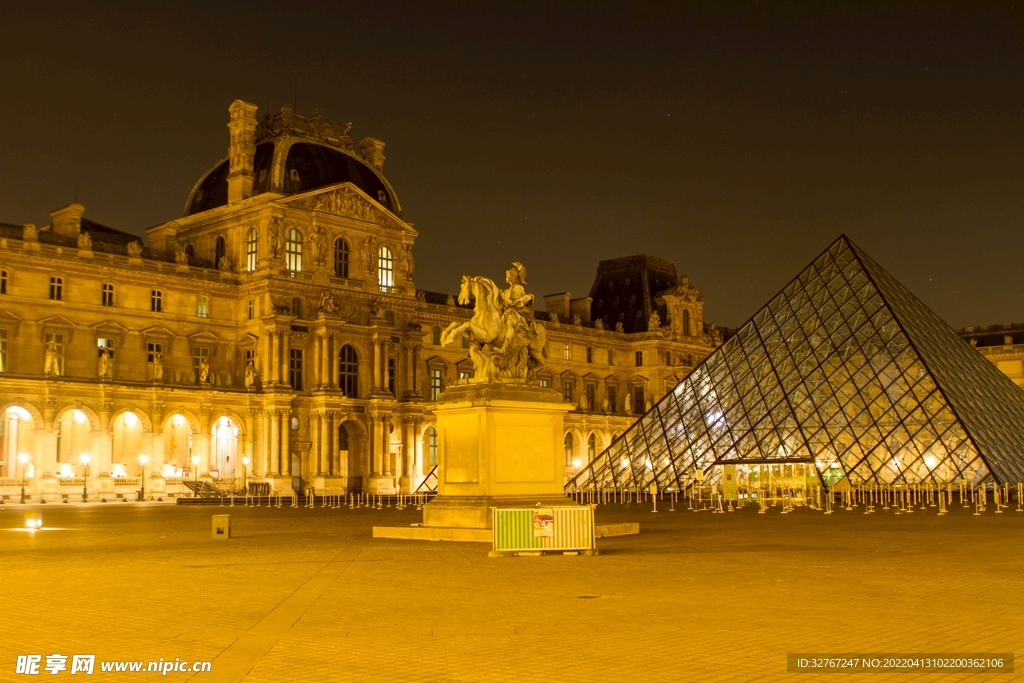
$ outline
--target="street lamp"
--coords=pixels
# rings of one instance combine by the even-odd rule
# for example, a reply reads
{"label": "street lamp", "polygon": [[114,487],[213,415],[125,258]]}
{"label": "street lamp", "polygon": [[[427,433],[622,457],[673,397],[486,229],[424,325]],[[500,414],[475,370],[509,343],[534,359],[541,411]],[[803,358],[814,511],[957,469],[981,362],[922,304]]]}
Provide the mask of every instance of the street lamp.
{"label": "street lamp", "polygon": [[193,465],[194,473],[194,482],[193,497],[198,497],[198,466],[200,459],[196,454],[191,457],[191,461]]}
{"label": "street lamp", "polygon": [[91,458],[87,452],[80,455],[80,461],[84,468],[82,501],[83,503],[87,502],[87,487],[88,469]]}
{"label": "street lamp", "polygon": [[148,456],[144,454],[138,456],[138,461],[141,467],[140,484],[140,501],[144,501],[145,497],[145,481],[146,465],[149,460]]}
{"label": "street lamp", "polygon": [[18,454],[18,460],[21,465],[21,492],[20,503],[25,504],[25,484],[26,466],[29,460],[29,456],[24,453]]}
{"label": "street lamp", "polygon": [[243,492],[247,492],[247,468],[250,462],[250,458],[247,456],[242,457],[243,467]]}

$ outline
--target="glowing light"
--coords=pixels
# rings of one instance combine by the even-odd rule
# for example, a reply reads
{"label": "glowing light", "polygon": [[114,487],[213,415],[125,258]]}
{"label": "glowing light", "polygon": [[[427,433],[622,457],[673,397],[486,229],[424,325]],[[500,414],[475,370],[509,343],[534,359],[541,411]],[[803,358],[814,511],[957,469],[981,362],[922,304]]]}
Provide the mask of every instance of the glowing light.
{"label": "glowing light", "polygon": [[250,463],[250,457],[246,456],[242,458],[243,465],[248,466]]}
{"label": "glowing light", "polygon": [[174,426],[179,427],[183,425],[185,421],[184,417],[178,413],[173,416],[173,422]]}
{"label": "glowing light", "polygon": [[621,461],[621,466],[622,468],[626,468],[629,464],[629,463],[628,459],[624,458]]}
{"label": "glowing light", "polygon": [[197,466],[199,464],[200,460],[199,456],[194,454],[191,458],[191,460],[192,464]]}
{"label": "glowing light", "polygon": [[138,421],[137,417],[134,413],[130,412],[126,412],[123,416],[126,425],[131,428],[135,427]]}
{"label": "glowing light", "polygon": [[41,518],[37,517],[28,517],[25,521],[25,526],[30,530],[34,530],[42,528],[42,522]]}
{"label": "glowing light", "polygon": [[929,469],[934,468],[937,463],[936,457],[929,455],[925,457],[925,463]]}
{"label": "glowing light", "polygon": [[30,413],[26,410],[18,406],[11,406],[5,411],[15,419],[26,420],[30,419]]}
{"label": "glowing light", "polygon": [[63,478],[71,478],[75,475],[73,473],[72,466],[68,463],[62,463],[61,465],[60,476]]}
{"label": "glowing light", "polygon": [[79,459],[81,463],[81,464],[85,465],[89,464],[91,460],[91,456],[87,453],[82,453],[84,454],[81,454]]}
{"label": "glowing light", "polygon": [[75,423],[81,424],[86,421],[86,416],[82,411],[75,409],[73,412],[73,419]]}
{"label": "glowing light", "polygon": [[149,459],[148,455],[143,454],[138,456],[138,462],[142,465],[144,465],[148,463]]}
{"label": "glowing light", "polygon": [[126,477],[125,465],[121,464],[113,464],[112,471],[112,477],[117,478],[121,478]]}
{"label": "glowing light", "polygon": [[579,468],[581,464],[581,459],[577,458],[573,460],[573,467],[578,469]]}
{"label": "glowing light", "polygon": [[29,457],[27,453],[22,453],[18,455],[18,461],[23,465],[29,462]]}
{"label": "glowing light", "polygon": [[645,466],[649,469],[653,469],[653,467],[652,462],[648,459],[649,460],[645,460]]}
{"label": "glowing light", "polygon": [[175,467],[171,464],[165,464],[162,469],[162,473],[165,478],[173,478],[175,475]]}

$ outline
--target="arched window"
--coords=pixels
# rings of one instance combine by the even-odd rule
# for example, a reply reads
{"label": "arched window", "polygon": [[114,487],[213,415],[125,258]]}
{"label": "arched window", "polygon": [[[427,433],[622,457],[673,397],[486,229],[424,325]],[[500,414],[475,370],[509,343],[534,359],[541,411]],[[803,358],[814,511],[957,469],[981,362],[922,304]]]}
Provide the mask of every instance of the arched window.
{"label": "arched window", "polygon": [[689,309],[684,309],[682,319],[682,334],[685,336],[691,336],[691,317]]}
{"label": "arched window", "polygon": [[251,272],[256,270],[258,266],[258,232],[255,228],[251,228],[247,233],[245,238],[246,252],[246,271]]}
{"label": "arched window", "polygon": [[191,244],[187,244],[184,249],[187,259],[187,263],[191,265],[195,260],[195,247]]}
{"label": "arched window", "polygon": [[358,358],[356,350],[351,345],[345,345],[339,350],[338,377],[338,386],[346,397],[353,398],[358,398]]}
{"label": "arched window", "polygon": [[295,228],[290,228],[286,235],[285,245],[286,269],[292,274],[302,271],[302,260],[303,238],[302,234]]}
{"label": "arched window", "polygon": [[382,291],[386,291],[394,285],[393,272],[393,256],[391,251],[387,246],[382,246],[378,253],[378,280]]}
{"label": "arched window", "polygon": [[345,278],[349,277],[349,245],[345,239],[338,237],[334,243],[334,272],[336,277],[341,277]]}
{"label": "arched window", "polygon": [[223,236],[218,236],[215,241],[214,252],[214,266],[215,268],[219,267],[221,260],[226,254],[226,243]]}
{"label": "arched window", "polygon": [[592,433],[589,437],[588,441],[587,450],[588,462],[592,462],[596,456],[596,435]]}
{"label": "arched window", "polygon": [[428,464],[431,468],[438,464],[438,435],[436,429],[433,427],[428,427],[427,432],[428,458]]}
{"label": "arched window", "polygon": [[565,435],[564,442],[564,463],[565,467],[574,467],[574,440],[571,432]]}

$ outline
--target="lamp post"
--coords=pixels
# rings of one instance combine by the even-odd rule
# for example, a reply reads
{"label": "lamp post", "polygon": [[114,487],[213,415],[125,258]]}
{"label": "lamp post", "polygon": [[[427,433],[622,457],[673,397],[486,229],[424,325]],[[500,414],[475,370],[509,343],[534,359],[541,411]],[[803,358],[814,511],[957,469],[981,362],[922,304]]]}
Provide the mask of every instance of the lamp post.
{"label": "lamp post", "polygon": [[145,500],[145,483],[146,465],[149,459],[147,455],[143,454],[138,456],[138,460],[141,469],[140,482],[140,502]]}
{"label": "lamp post", "polygon": [[84,468],[82,501],[83,503],[87,502],[87,483],[89,463],[91,459],[89,454],[85,453],[80,455],[80,461]]}
{"label": "lamp post", "polygon": [[243,493],[247,493],[247,468],[250,462],[250,458],[247,456],[242,457],[243,467]]}
{"label": "lamp post", "polygon": [[20,503],[25,504],[25,489],[26,467],[30,457],[24,453],[18,454],[18,460],[21,466],[21,490]]}
{"label": "lamp post", "polygon": [[193,465],[194,473],[194,482],[193,497],[198,497],[198,466],[200,459],[196,454],[191,457],[191,461]]}

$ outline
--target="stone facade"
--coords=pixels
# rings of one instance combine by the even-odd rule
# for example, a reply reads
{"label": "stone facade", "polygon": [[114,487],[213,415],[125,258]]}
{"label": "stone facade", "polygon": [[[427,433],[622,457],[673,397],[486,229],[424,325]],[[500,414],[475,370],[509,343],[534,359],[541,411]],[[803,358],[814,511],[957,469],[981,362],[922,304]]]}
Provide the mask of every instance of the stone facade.
{"label": "stone facade", "polygon": [[[421,484],[437,450],[431,402],[443,388],[473,378],[467,350],[459,344],[440,346],[440,331],[473,313],[449,295],[415,288],[415,228],[403,218],[396,194],[384,176],[384,143],[370,137],[353,146],[348,125],[334,126],[284,110],[256,121],[256,107],[236,100],[230,108],[228,157],[208,171],[189,195],[184,216],[149,229],[146,247],[134,236],[87,220],[79,203],[53,211],[49,226],[0,224],[0,496],[18,496],[23,480],[28,498],[68,499],[179,495],[188,481],[208,480],[228,491],[259,481],[286,495],[314,488],[319,493],[412,491]],[[564,419],[565,475],[572,475],[722,342],[722,333],[702,320],[703,297],[667,261],[656,259],[664,292],[645,282],[639,324],[617,325],[613,302],[601,301],[605,315],[592,317],[593,298],[546,297],[547,310],[535,313],[547,329],[548,372],[540,379],[575,406]]]}
{"label": "stone facade", "polygon": [[962,328],[956,332],[966,340],[1017,384],[1024,389],[1024,323],[1014,323]]}

